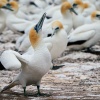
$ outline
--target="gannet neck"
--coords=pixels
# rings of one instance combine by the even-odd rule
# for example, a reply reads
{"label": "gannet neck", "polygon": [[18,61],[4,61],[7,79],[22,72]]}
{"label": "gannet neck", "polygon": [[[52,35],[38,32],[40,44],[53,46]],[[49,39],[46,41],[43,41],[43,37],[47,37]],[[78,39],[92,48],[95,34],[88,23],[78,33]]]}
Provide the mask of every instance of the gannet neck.
{"label": "gannet neck", "polygon": [[0,11],[0,18],[4,19],[6,17],[3,11],[1,9]]}
{"label": "gannet neck", "polygon": [[40,35],[39,36],[39,32],[38,34],[34,29],[31,29],[29,34],[29,38],[32,46],[34,49],[40,48],[38,47],[42,46],[42,39]]}

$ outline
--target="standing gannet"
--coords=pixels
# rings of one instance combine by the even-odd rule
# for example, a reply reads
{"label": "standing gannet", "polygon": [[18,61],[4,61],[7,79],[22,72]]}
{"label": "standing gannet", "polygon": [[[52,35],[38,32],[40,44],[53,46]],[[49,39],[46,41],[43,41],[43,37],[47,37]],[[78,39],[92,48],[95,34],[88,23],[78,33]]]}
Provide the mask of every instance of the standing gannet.
{"label": "standing gannet", "polygon": [[[53,33],[51,37],[44,38],[44,41],[47,46],[49,50],[51,55],[52,61],[57,58],[61,56],[61,54],[66,50],[67,42],[68,44],[67,34],[64,28],[62,23],[59,21],[54,21],[52,24]],[[54,66],[50,69],[55,69],[53,70],[58,69],[61,67],[65,65],[61,65],[59,66]]]}
{"label": "standing gannet", "polygon": [[62,23],[59,21],[54,21],[52,24],[53,33],[51,37],[44,38],[44,42],[48,44],[46,45],[49,46],[48,43],[51,43],[50,51],[52,59],[52,60],[59,57],[64,51],[66,48],[68,40],[67,39],[67,34],[64,28]]}
{"label": "standing gannet", "polygon": [[12,11],[11,7],[10,7],[6,5],[7,1],[5,0],[0,0],[0,32],[1,34],[3,30],[4,30],[6,26],[5,22],[6,24],[5,18],[6,20],[6,15],[5,14],[1,9],[1,8],[11,10]]}
{"label": "standing gannet", "polygon": [[80,26],[84,24],[84,19],[85,21],[84,15],[83,17],[82,13],[86,6],[84,6],[83,2],[80,0],[74,0],[73,5],[73,7],[78,14],[77,17],[74,13],[73,16],[73,28],[75,29]]}
{"label": "standing gannet", "polygon": [[32,24],[32,23],[24,19],[17,17],[17,15],[16,15],[18,11],[18,9],[19,7],[17,2],[16,1],[12,1],[7,4],[7,5],[11,6],[11,7],[13,10],[13,12],[8,14],[6,21],[6,23],[7,27],[13,31],[15,33],[23,33],[23,32],[26,28],[27,27],[31,24]]}
{"label": "standing gannet", "polygon": [[86,7],[83,12],[82,14],[84,17],[88,17],[92,12],[96,10],[96,9],[95,5],[88,1],[82,1],[85,3],[83,4],[87,6]]}
{"label": "standing gannet", "polygon": [[16,85],[22,85],[22,86],[24,90],[24,95],[26,95],[26,86],[31,85],[36,85],[38,90],[38,95],[41,95],[40,88],[40,83],[42,78],[50,69],[52,65],[51,61],[51,57],[50,53],[45,45],[45,44],[42,39],[42,38],[41,34],[42,36],[41,30],[43,23],[44,20],[46,16],[46,14],[43,14],[42,18],[40,20],[36,26],[30,30],[29,36],[31,44],[34,49],[34,52],[30,55],[29,55],[26,57],[24,57],[18,53],[14,51],[13,51],[17,58],[22,62],[21,65],[22,63],[21,67],[22,69],[20,73],[15,79],[12,83],[7,86],[3,88],[1,92],[5,91],[6,90],[11,88]]}
{"label": "standing gannet", "polygon": [[94,11],[91,16],[93,21],[95,22],[91,24],[86,24],[77,28],[78,29],[74,29],[76,30],[72,32],[68,37],[68,43],[69,49],[76,50],[81,50],[87,48],[89,48],[96,44],[100,39],[100,11]]}

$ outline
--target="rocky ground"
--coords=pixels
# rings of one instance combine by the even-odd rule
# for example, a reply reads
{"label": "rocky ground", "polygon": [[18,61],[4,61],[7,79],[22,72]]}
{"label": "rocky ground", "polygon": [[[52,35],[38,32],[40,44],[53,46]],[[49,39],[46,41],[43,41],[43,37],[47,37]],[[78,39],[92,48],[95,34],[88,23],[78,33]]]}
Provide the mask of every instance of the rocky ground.
{"label": "rocky ground", "polygon": [[[54,61],[54,63],[58,65],[61,64],[65,65],[64,67],[58,70],[54,71],[50,70],[43,78],[41,84],[41,92],[45,94],[45,96],[37,97],[35,95],[37,91],[36,87],[34,86],[28,86],[27,89],[27,93],[31,95],[24,97],[23,94],[23,90],[21,86],[16,86],[10,90],[7,91],[3,93],[0,93],[0,100],[100,100],[100,55],[96,55],[88,53],[81,52],[71,51],[66,50],[62,55],[62,56]],[[13,34],[12,32],[8,31],[8,34],[7,32],[2,35],[0,35],[0,50],[2,54],[2,51],[10,48],[13,49],[15,49],[15,44],[16,40],[20,35]],[[12,81],[14,77],[18,74],[20,70],[15,70],[17,71],[0,71],[0,89],[1,89]],[[100,44],[96,44],[98,45],[94,46],[94,49],[100,49]]]}

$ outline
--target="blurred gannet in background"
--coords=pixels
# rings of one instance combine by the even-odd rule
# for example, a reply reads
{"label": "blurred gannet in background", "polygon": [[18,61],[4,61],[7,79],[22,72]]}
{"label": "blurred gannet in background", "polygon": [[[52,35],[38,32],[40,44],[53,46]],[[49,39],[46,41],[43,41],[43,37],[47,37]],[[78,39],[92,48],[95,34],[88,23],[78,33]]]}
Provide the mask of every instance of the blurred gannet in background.
{"label": "blurred gannet in background", "polygon": [[73,5],[73,7],[78,14],[77,17],[74,13],[73,16],[73,28],[75,29],[80,26],[84,24],[84,20],[85,20],[84,16],[82,14],[83,11],[86,7],[81,0],[74,0]]}
{"label": "blurred gannet in background", "polygon": [[100,11],[100,0],[95,0],[95,5],[96,9]]}
{"label": "blurred gannet in background", "polygon": [[[67,35],[71,30],[73,27],[72,15],[71,12],[72,12],[76,13],[69,2],[64,2],[61,7],[61,11],[62,17],[61,17],[58,19],[54,20],[51,22],[47,24],[45,22],[43,29],[42,29],[44,33],[47,33],[43,35],[46,35],[46,37],[48,33],[49,35],[49,33],[52,34],[52,23],[57,20],[61,22],[62,23],[64,28],[66,32]],[[26,32],[23,36],[18,39],[16,43],[16,48],[19,50],[17,51],[25,52],[30,46],[30,42],[28,36],[28,35]]]}
{"label": "blurred gannet in background", "polygon": [[[48,33],[49,32],[50,33],[52,22],[58,20],[62,23],[65,30],[66,30],[67,34],[69,34],[73,27],[72,13],[72,12],[76,14],[77,16],[77,14],[70,3],[68,2],[64,2],[61,6],[60,10],[58,10],[60,11],[56,13],[55,16],[58,16],[54,18],[53,16],[53,20],[47,25],[46,24],[46,28],[44,25],[43,30],[45,30],[46,32],[44,33]],[[46,29],[47,29],[48,30],[46,30]]]}
{"label": "blurred gannet in background", "polygon": [[87,24],[79,27],[68,36],[68,43],[69,49],[74,50],[80,50],[88,48],[90,48],[97,43],[100,39],[100,11],[94,11],[91,16],[93,21],[95,22],[91,24]]}
{"label": "blurred gannet in background", "polygon": [[85,5],[86,3],[87,8],[85,9],[84,10],[82,14],[84,17],[88,17],[92,12],[96,10],[96,9],[95,5],[88,1],[83,1]]}
{"label": "blurred gannet in background", "polygon": [[28,21],[21,18],[18,18],[16,15],[16,14],[18,10],[18,3],[16,1],[12,1],[7,4],[7,5],[11,6],[13,10],[13,12],[9,13],[7,17],[6,22],[7,27],[13,31],[15,33],[24,33],[23,30],[24,32],[25,28],[31,24],[32,24],[32,23]]}
{"label": "blurred gannet in background", "polygon": [[5,13],[1,10],[1,8],[4,9],[8,10],[13,11],[12,8],[6,5],[7,1],[8,0],[0,0],[0,35],[5,28],[6,26],[6,20],[5,22],[6,17]]}
{"label": "blurred gannet in background", "polygon": [[7,86],[3,88],[1,92],[2,92],[15,86],[16,85],[22,85],[22,86],[24,90],[24,94],[26,97],[26,86],[31,85],[36,85],[38,90],[38,94],[36,95],[41,95],[40,88],[40,83],[42,78],[50,69],[52,65],[51,61],[51,57],[50,53],[45,45],[45,44],[42,39],[41,32],[40,33],[43,23],[43,22],[46,16],[46,14],[44,14],[36,26],[30,30],[29,36],[32,47],[34,48],[34,52],[30,55],[26,55],[26,58],[24,55],[24,57],[18,53],[14,51],[12,51],[21,62],[21,66],[22,70],[18,76],[14,79],[12,83],[11,83]]}

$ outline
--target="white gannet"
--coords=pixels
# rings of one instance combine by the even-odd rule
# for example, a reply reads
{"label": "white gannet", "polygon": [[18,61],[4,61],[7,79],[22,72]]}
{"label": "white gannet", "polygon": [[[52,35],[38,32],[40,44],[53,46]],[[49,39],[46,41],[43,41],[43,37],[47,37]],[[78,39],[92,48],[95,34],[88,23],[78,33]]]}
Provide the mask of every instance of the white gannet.
{"label": "white gannet", "polygon": [[38,95],[41,95],[40,88],[40,83],[42,78],[50,69],[52,65],[51,60],[51,56],[49,51],[45,45],[45,43],[43,41],[41,34],[41,30],[43,23],[43,22],[45,18],[46,14],[44,14],[36,26],[30,30],[29,36],[31,44],[34,49],[34,52],[30,55],[26,55],[26,58],[24,54],[24,57],[18,53],[14,51],[12,51],[21,62],[21,67],[22,69],[19,75],[14,79],[12,83],[7,86],[3,88],[1,92],[2,92],[15,86],[16,85],[22,85],[22,86],[24,90],[24,95],[26,95],[26,86],[31,85],[36,85],[38,90]]}
{"label": "white gannet", "polygon": [[96,9],[100,11],[100,0],[96,0],[95,3],[95,5]]}
{"label": "white gannet", "polygon": [[91,24],[86,24],[77,28],[78,29],[74,29],[76,30],[72,32],[68,37],[68,43],[69,49],[75,50],[79,50],[92,47],[94,45],[100,40],[100,11],[94,11],[91,16],[93,21],[95,22]]}
{"label": "white gannet", "polygon": [[[66,32],[67,35],[71,30],[73,27],[72,15],[70,11],[74,12],[75,14],[75,12],[72,7],[70,3],[68,2],[64,2],[61,7],[61,9],[62,17],[58,19],[57,20],[58,20],[62,23],[64,28]],[[21,38],[20,37],[16,43],[16,47],[18,50],[19,51],[25,52],[28,48],[29,46],[30,48],[30,43],[27,32],[25,36],[24,34]],[[52,22],[57,21],[55,20],[53,20],[53,21],[47,24],[45,22],[43,29],[42,29],[44,33],[48,33],[44,35],[46,35],[50,33],[51,35],[52,33]],[[25,37],[26,35],[26,39]]]}
{"label": "white gannet", "polygon": [[7,1],[8,0],[0,0],[0,32],[1,34],[4,29],[5,29],[6,25],[6,20],[5,22],[6,18],[6,17],[5,13],[1,10],[1,8],[11,10],[12,11],[11,7],[10,7],[6,5]]}
{"label": "white gannet", "polygon": [[23,32],[26,28],[27,27],[31,24],[32,24],[32,23],[24,19],[17,17],[16,14],[18,10],[18,3],[16,1],[12,1],[7,4],[7,5],[11,6],[13,10],[13,12],[9,13],[7,17],[6,22],[7,27],[13,31],[15,33],[23,33]]}
{"label": "white gannet", "polygon": [[82,13],[85,8],[85,7],[82,1],[80,0],[74,0],[73,5],[73,7],[78,14],[77,17],[74,13],[73,16],[73,28],[75,29],[80,26],[84,24],[84,19],[85,21],[84,15],[83,17]]}
{"label": "white gannet", "polygon": [[48,43],[51,43],[51,47],[49,47],[50,52],[51,54],[52,60],[59,57],[65,50],[67,45],[68,40],[67,39],[67,34],[64,28],[62,23],[59,21],[54,21],[52,24],[53,33],[51,37],[48,37],[43,39],[46,44],[47,42],[47,46],[49,46]]}
{"label": "white gannet", "polygon": [[88,1],[84,1],[83,1],[85,5],[86,3],[87,8],[85,8],[82,14],[84,17],[88,17],[92,12],[96,10],[96,9],[95,5]]}
{"label": "white gannet", "polygon": [[[57,16],[57,17],[53,17],[53,21],[51,21],[48,25],[46,25],[46,27],[43,28],[45,29],[46,32],[45,33],[48,33],[48,29],[50,30],[51,27],[51,25],[53,21],[59,20],[63,24],[63,26],[67,33],[68,35],[72,29],[73,28],[72,12],[75,13],[77,15],[77,14],[73,8],[70,2],[70,3],[66,1],[66,2],[64,2],[61,6],[60,10],[57,13],[56,12],[54,16]],[[47,28],[46,28],[47,27]],[[47,30],[46,29],[47,29]],[[49,32],[50,32],[50,31]]]}

